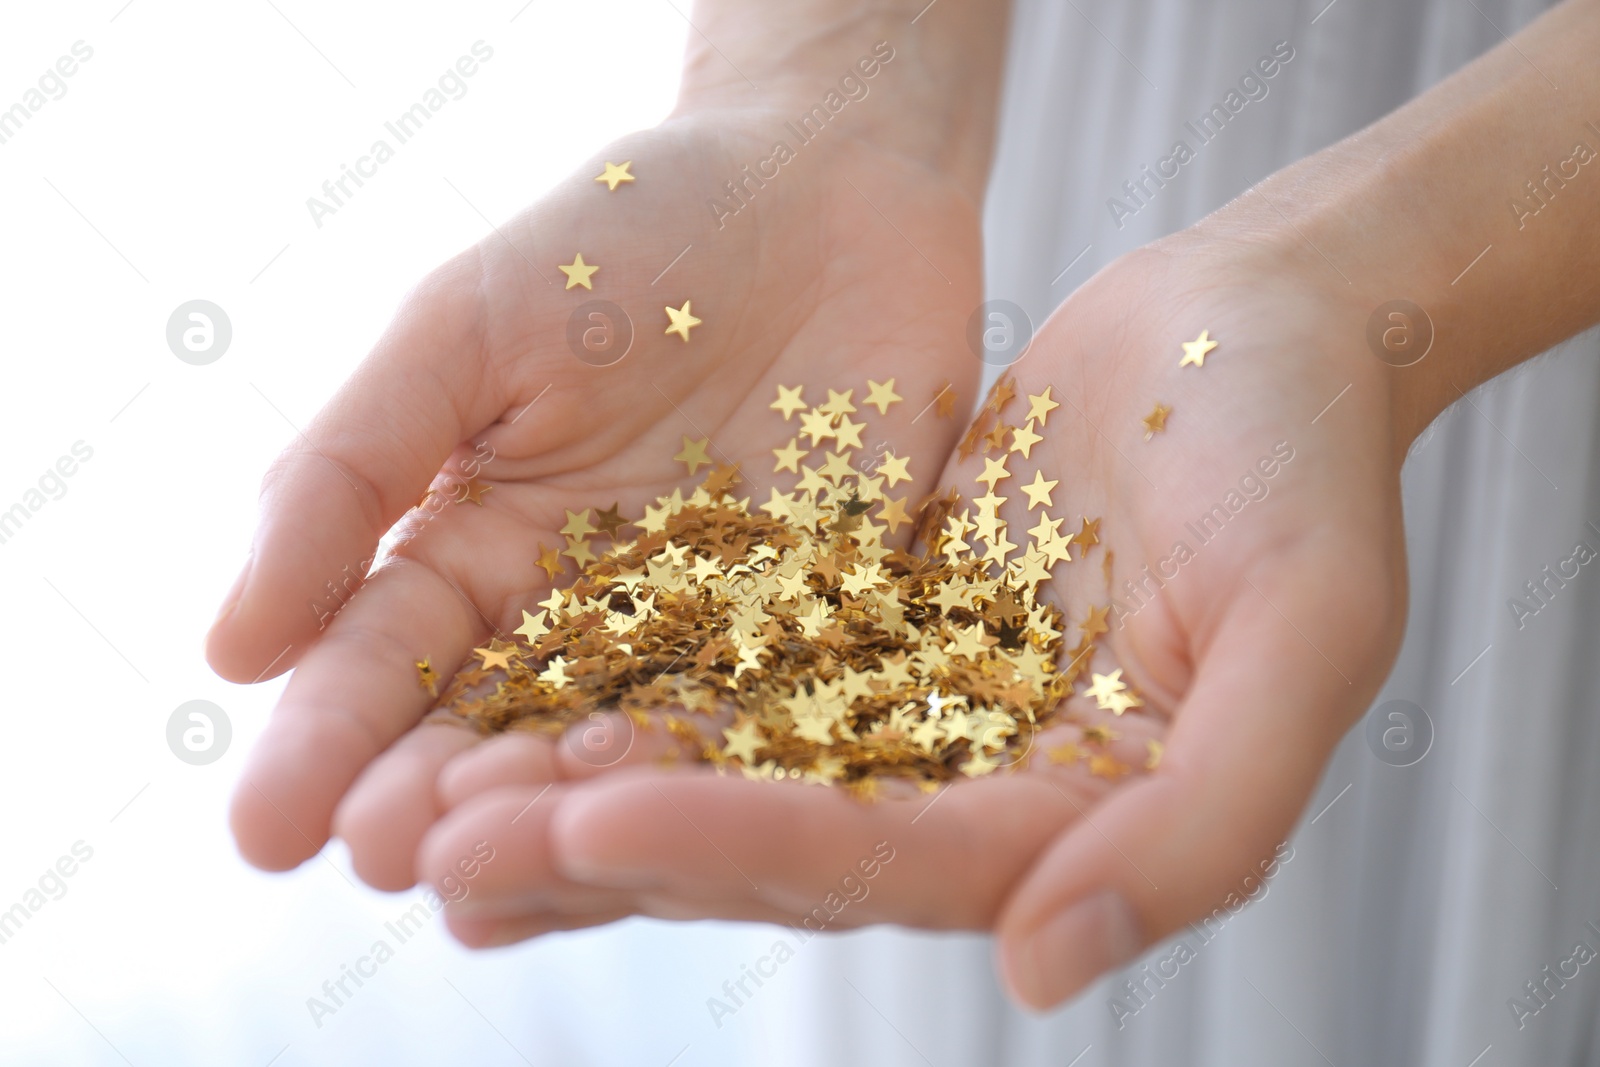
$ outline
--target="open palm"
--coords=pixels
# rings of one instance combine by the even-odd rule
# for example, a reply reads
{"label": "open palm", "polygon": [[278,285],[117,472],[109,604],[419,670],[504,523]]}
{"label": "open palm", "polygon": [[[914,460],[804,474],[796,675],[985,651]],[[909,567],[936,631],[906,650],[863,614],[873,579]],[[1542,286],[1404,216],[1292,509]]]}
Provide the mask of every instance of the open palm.
{"label": "open palm", "polygon": [[[315,854],[335,828],[351,845],[359,874],[383,889],[411,885],[416,842],[439,815],[434,789],[440,766],[474,739],[466,730],[415,726],[432,703],[414,664],[425,657],[446,680],[490,635],[508,633],[551,584],[535,546],[564,549],[567,512],[617,505],[625,517],[686,482],[682,441],[708,438],[711,461],[739,465],[756,489],[772,465],[768,403],[779,384],[811,388],[892,378],[907,401],[878,425],[899,448],[943,456],[959,427],[949,419],[915,417],[946,385],[958,410],[971,404],[978,365],[963,343],[965,321],[979,299],[978,219],[972,200],[931,170],[828,131],[764,186],[744,186],[750,205],[719,225],[708,205],[745,164],[768,156],[779,117],[725,111],[710,117],[681,117],[616,144],[544,199],[429,276],[410,296],[370,357],[265,477],[251,560],[209,636],[208,657],[219,674],[240,682],[295,671],[237,789],[231,820],[242,853],[261,867],[285,869]],[[604,161],[632,160],[636,181],[613,190],[592,180]],[[560,265],[580,254],[593,266],[592,289],[568,288]],[[666,334],[667,313],[689,301],[700,323],[683,337]],[[594,299],[621,307],[599,319],[577,309]],[[571,320],[590,330],[590,346],[568,344]],[[392,546],[362,581],[386,533]]]}
{"label": "open palm", "polygon": [[[449,920],[462,940],[480,945],[626,914],[802,921],[884,841],[893,852],[864,899],[840,913],[838,925],[889,922],[928,927],[998,930],[1010,985],[1032,1004],[1050,1004],[1251,884],[1297,817],[1332,746],[1366,706],[1399,646],[1405,589],[1396,450],[1384,372],[1362,343],[1366,309],[1321,262],[1296,250],[1256,249],[1191,233],[1120,260],[1075,294],[1044,328],[1015,374],[1022,393],[1052,387],[1060,402],[1030,460],[1011,454],[1002,515],[1016,532],[1034,523],[1018,491],[1037,467],[1059,482],[1053,513],[1102,517],[1101,543],[1058,569],[1042,592],[1083,620],[1090,605],[1115,605],[1094,669],[1124,668],[1146,705],[1117,718],[1074,696],[1061,724],[1036,738],[1025,769],[956,783],[938,794],[861,804],[838,790],[753,782],[687,769],[631,769],[545,790],[536,773],[462,797],[424,842],[418,872],[434,879],[474,842],[489,839],[502,858],[481,873],[469,905]],[[1180,367],[1181,345],[1206,329],[1221,343],[1200,366]],[[981,460],[955,458],[944,479],[970,493]],[[1160,402],[1173,408],[1166,432],[1147,439],[1143,419]],[[1119,739],[1085,738],[1081,723],[1108,726]]]}

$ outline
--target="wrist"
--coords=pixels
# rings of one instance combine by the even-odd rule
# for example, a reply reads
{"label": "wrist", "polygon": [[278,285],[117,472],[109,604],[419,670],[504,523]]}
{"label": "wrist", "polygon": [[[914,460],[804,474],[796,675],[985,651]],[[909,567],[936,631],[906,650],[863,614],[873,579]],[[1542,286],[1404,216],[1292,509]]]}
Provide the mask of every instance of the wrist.
{"label": "wrist", "polygon": [[914,23],[923,5],[910,0],[865,8],[856,0],[807,0],[756,7],[748,0],[701,0],[695,5],[675,118],[735,113],[759,117],[761,136],[793,150],[820,137],[855,140],[910,160],[956,182],[975,203],[981,203],[989,166],[1006,24],[1006,5],[988,0],[948,0]]}

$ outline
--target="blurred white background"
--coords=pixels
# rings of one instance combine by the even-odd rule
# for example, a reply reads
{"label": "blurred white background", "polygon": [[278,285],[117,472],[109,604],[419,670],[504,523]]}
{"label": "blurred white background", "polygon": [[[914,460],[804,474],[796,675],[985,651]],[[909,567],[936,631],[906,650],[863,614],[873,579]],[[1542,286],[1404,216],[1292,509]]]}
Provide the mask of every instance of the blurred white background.
{"label": "blurred white background", "polygon": [[[201,639],[248,546],[261,471],[368,350],[409,285],[452,253],[522,207],[610,138],[657,121],[670,107],[687,24],[664,0],[315,5],[299,0],[108,0],[76,5],[9,5],[0,45],[0,110],[12,106],[80,40],[93,55],[0,146],[0,298],[7,383],[0,456],[0,513],[21,502],[29,518],[0,544],[4,648],[15,681],[0,765],[0,912],[22,902],[30,917],[0,945],[0,1062],[79,1065],[521,1063],[715,1064],[747,1062],[764,1033],[762,998],[716,1029],[704,1001],[772,942],[767,928],[633,923],[483,955],[459,949],[436,918],[319,1028],[305,1002],[371,946],[419,894],[381,895],[358,884],[339,845],[291,875],[263,876],[238,860],[224,824],[230,787],[283,682],[241,688],[218,681],[202,662]],[[480,39],[494,57],[344,208],[315,228],[305,204]],[[199,698],[219,704],[232,723],[233,741],[220,761],[191,767],[167,749],[166,722],[177,706]],[[184,364],[166,346],[166,320],[180,303],[212,300],[232,319],[232,346],[210,366]],[[93,454],[68,479],[39,481],[80,440]],[[93,856],[57,882],[45,874],[78,843]]]}

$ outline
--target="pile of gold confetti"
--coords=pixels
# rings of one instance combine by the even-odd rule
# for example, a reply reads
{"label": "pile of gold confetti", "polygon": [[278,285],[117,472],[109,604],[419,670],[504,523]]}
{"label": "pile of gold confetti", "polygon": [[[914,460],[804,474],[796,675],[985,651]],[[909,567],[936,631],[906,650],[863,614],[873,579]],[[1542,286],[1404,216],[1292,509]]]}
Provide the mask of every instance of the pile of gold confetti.
{"label": "pile of gold confetti", "polygon": [[[885,545],[882,536],[914,521],[892,488],[910,478],[907,460],[888,452],[858,467],[851,460],[866,422],[852,420],[854,391],[836,392],[812,409],[797,388],[781,388],[773,407],[789,419],[799,414],[801,432],[776,454],[778,470],[800,475],[792,494],[770,488],[770,499],[752,512],[737,468],[710,463],[706,441],[686,440],[678,457],[693,475],[702,465],[713,468],[693,493],[662,497],[634,522],[616,508],[567,514],[568,555],[581,566],[577,579],[524,613],[517,642],[496,639],[477,651],[482,666],[457,677],[440,701],[446,711],[486,732],[524,730],[557,733],[599,708],[619,708],[645,729],[658,717],[703,760],[736,766],[752,777],[857,785],[872,777],[896,776],[926,782],[986,774],[1011,762],[1007,751],[1029,741],[1073,686],[1105,628],[1105,609],[1092,610],[1079,646],[1065,650],[1063,613],[1034,594],[1054,566],[1098,543],[1097,519],[1070,537],[1058,533],[1063,520],[1043,517],[1030,532],[1030,548],[1014,558],[995,490],[1010,454],[986,460],[975,514],[952,490],[921,503],[915,522],[920,555]],[[1090,695],[1119,713],[1141,702],[1115,674],[1096,676]],[[1039,436],[1031,431],[1056,405],[1047,392],[1037,397],[1015,447],[1024,455]],[[683,717],[723,713],[736,712],[719,745]],[[805,464],[799,437],[838,445],[818,467]],[[1023,489],[1034,508],[1049,504],[1054,483],[1039,473]],[[893,381],[869,383],[868,399],[884,413],[897,400]],[[998,384],[986,409],[998,415],[1014,394],[1008,380]],[[490,671],[504,672],[492,692],[470,695]],[[597,557],[587,546],[595,534],[612,541]],[[967,543],[974,534],[986,545],[980,553]]]}
{"label": "pile of gold confetti", "polygon": [[[796,475],[796,487],[751,509],[740,469],[711,461],[708,440],[685,439],[675,460],[710,473],[687,497],[680,488],[629,520],[617,507],[566,513],[565,551],[539,548],[539,564],[555,579],[566,555],[578,569],[576,579],[524,613],[515,642],[497,637],[474,652],[481,662],[459,673],[442,695],[429,659],[417,662],[421,684],[440,699],[435,716],[489,733],[516,730],[556,734],[600,709],[620,709],[642,730],[664,726],[694,757],[754,778],[840,784],[869,797],[883,778],[904,778],[927,788],[959,776],[975,777],[1018,764],[1086,669],[1106,628],[1107,607],[1090,608],[1075,647],[1067,648],[1062,610],[1035,595],[1057,567],[1099,544],[1099,520],[1085,518],[1073,535],[1048,513],[1056,483],[1036,468],[1031,483],[1014,482],[1040,516],[1020,553],[999,513],[1012,457],[1028,461],[1056,403],[1049,388],[1031,397],[1019,427],[1003,421],[1016,384],[999,380],[959,448],[963,459],[982,447],[984,494],[966,503],[953,489],[911,505],[894,488],[911,480],[908,460],[882,450],[856,461],[868,415],[857,422],[853,388],[811,406],[802,386],[780,387],[771,408],[800,429],[776,455],[775,473]],[[1117,716],[1143,703],[1116,672],[1094,675],[1083,695]],[[1092,773],[1112,779],[1131,769],[1103,751],[1097,755],[1069,743],[1050,752],[1053,763],[1088,759]],[[899,397],[893,380],[870,382],[862,404],[885,416]],[[688,302],[667,309],[668,332],[687,342],[699,324]],[[579,256],[561,267],[573,287],[592,289],[593,266]],[[954,390],[945,385],[928,404],[943,418],[954,415]],[[1081,741],[1103,747],[1119,736],[1101,725],[1082,728]],[[635,176],[609,162],[599,179],[612,192]],[[1213,342],[1205,335],[1185,347],[1185,364],[1200,365]],[[1159,404],[1145,422],[1146,438],[1164,430],[1169,408]],[[920,552],[891,546],[905,525]],[[826,461],[802,463],[826,444]],[[1151,740],[1149,768],[1160,758],[1159,743]],[[611,542],[596,555],[592,537]]]}

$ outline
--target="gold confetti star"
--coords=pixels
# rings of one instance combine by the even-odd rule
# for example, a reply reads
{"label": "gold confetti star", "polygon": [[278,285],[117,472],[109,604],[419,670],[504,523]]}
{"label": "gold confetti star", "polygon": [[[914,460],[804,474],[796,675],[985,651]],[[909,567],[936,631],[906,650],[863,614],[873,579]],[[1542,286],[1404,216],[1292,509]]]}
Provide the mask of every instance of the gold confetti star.
{"label": "gold confetti star", "polygon": [[580,252],[572,264],[558,265],[559,269],[567,275],[567,282],[565,288],[569,290],[577,285],[592,290],[591,276],[598,270],[598,266],[586,264]]}
{"label": "gold confetti star", "polygon": [[1204,330],[1195,341],[1181,343],[1185,353],[1180,362],[1180,367],[1192,364],[1203,368],[1205,355],[1218,346],[1216,341],[1209,340],[1209,330]]}
{"label": "gold confetti star", "polygon": [[1100,543],[1099,530],[1100,519],[1089,520],[1086,516],[1082,521],[1080,532],[1070,539],[1086,549]]}
{"label": "gold confetti star", "polygon": [[606,183],[609,191],[614,192],[621,183],[633,183],[636,179],[628,170],[632,160],[617,164],[606,162],[604,172],[593,181]]}
{"label": "gold confetti star", "polygon": [[702,466],[708,466],[713,463],[707,452],[710,438],[703,438],[698,441],[694,441],[684,435],[682,450],[672,458],[673,460],[685,463],[691,476]]}
{"label": "gold confetti star", "polygon": [[912,522],[910,515],[905,510],[906,497],[893,500],[886,500],[880,507],[878,516],[888,527],[891,534],[895,533],[900,525]]}
{"label": "gold confetti star", "polygon": [[694,327],[701,324],[702,320],[691,313],[691,301],[686,299],[682,307],[676,309],[668,306],[664,308],[671,322],[664,332],[668,334],[678,333],[686,344],[690,338],[690,330]]}
{"label": "gold confetti star", "polygon": [[807,409],[807,404],[802,398],[803,386],[786,387],[781,384],[777,386],[778,398],[769,405],[769,409],[781,412],[785,421],[789,421],[796,411]]}
{"label": "gold confetti star", "polygon": [[1150,414],[1143,419],[1143,424],[1146,430],[1145,439],[1150,440],[1156,432],[1164,432],[1166,420],[1172,409],[1168,406],[1158,402]]}
{"label": "gold confetti star", "polygon": [[857,410],[852,401],[854,390],[848,390],[841,393],[832,389],[828,389],[828,401],[817,406],[818,411],[831,416],[854,414]]}
{"label": "gold confetti star", "polygon": [[724,729],[723,733],[728,742],[722,753],[726,756],[738,758],[746,764],[754,764],[756,752],[766,744],[760,728],[753,718],[746,718],[735,727]]}
{"label": "gold confetti star", "polygon": [[886,415],[888,409],[892,404],[904,400],[894,392],[895,379],[891,378],[882,383],[868,380],[869,394],[862,404],[878,407],[880,415]]}
{"label": "gold confetti star", "polygon": [[1005,458],[998,460],[986,457],[984,471],[974,479],[977,483],[984,484],[992,495],[996,483],[1000,480],[1010,477],[1010,472],[1006,469]]}
{"label": "gold confetti star", "polygon": [[836,431],[836,437],[841,448],[846,449],[863,447],[860,432],[867,424],[863,422],[854,422],[846,416],[840,416]]}
{"label": "gold confetti star", "polygon": [[899,482],[912,480],[907,468],[908,459],[897,457],[893,452],[886,453],[876,469],[879,474],[883,475],[889,488],[895,487]]}
{"label": "gold confetti star", "polygon": [[1041,394],[1028,396],[1030,406],[1027,419],[1031,421],[1036,421],[1041,428],[1046,425],[1049,413],[1061,406],[1052,400],[1052,387],[1047,387]]}
{"label": "gold confetti star", "polygon": [[543,610],[535,616],[523,608],[522,614],[523,620],[521,626],[512,632],[522,637],[530,645],[536,644],[539,639],[549,632],[551,628],[546,621],[549,615],[549,610]]}
{"label": "gold confetti star", "polygon": [[554,549],[547,549],[541,542],[538,546],[539,553],[535,565],[545,570],[552,581],[561,570],[563,565],[560,560],[558,551]]}
{"label": "gold confetti star", "polygon": [[809,454],[809,450],[797,448],[797,438],[792,438],[786,447],[771,450],[777,459],[774,472],[787,471],[798,474],[799,470],[798,466],[799,460]]}
{"label": "gold confetti star", "polygon": [[597,530],[589,521],[590,509],[585,509],[580,513],[575,513],[571,511],[565,511],[567,522],[560,532],[565,536],[583,538]]}
{"label": "gold confetti star", "polygon": [[1008,375],[997,380],[991,391],[990,397],[984,409],[992,411],[998,416],[1009,402],[1016,396],[1015,383],[1014,377]]}
{"label": "gold confetti star", "polygon": [[955,396],[952,383],[947,382],[940,387],[932,402],[936,405],[936,417],[944,418],[953,416],[955,408]]}
{"label": "gold confetti star", "polygon": [[631,521],[621,516],[617,502],[613,504],[610,508],[599,510],[597,514],[597,531],[615,539],[621,528],[625,526],[631,525]]}
{"label": "gold confetti star", "polygon": [[560,553],[572,558],[577,566],[581,568],[594,561],[596,557],[590,549],[587,539],[573,537],[567,537],[567,547]]}
{"label": "gold confetti star", "polygon": [[481,507],[483,503],[483,495],[492,490],[494,487],[474,478],[465,483],[465,490],[462,502],[471,502]]}
{"label": "gold confetti star", "polygon": [[431,665],[431,656],[415,662],[420,684],[431,696],[438,697],[437,685],[438,675]]}
{"label": "gold confetti star", "polygon": [[837,432],[832,424],[832,416],[818,409],[806,413],[801,416],[801,433],[811,438],[810,444],[814,447],[822,440],[837,437]]}
{"label": "gold confetti star", "polygon": [[511,659],[518,654],[514,646],[507,646],[500,648],[494,648],[498,641],[492,641],[490,646],[485,648],[474,648],[473,653],[481,658],[484,669],[504,669],[509,670],[511,666]]}
{"label": "gold confetti star", "polygon": [[1045,480],[1041,470],[1035,472],[1033,483],[1022,486],[1022,491],[1028,495],[1028,511],[1040,507],[1053,507],[1053,501],[1051,497],[1051,491],[1059,484],[1059,480]]}
{"label": "gold confetti star", "polygon": [[1030,420],[1023,427],[1012,429],[1012,443],[1009,451],[1021,453],[1025,459],[1031,458],[1031,448],[1044,438],[1033,432],[1034,423]]}
{"label": "gold confetti star", "polygon": [[1126,684],[1121,679],[1122,669],[1119,668],[1107,674],[1092,673],[1092,684],[1085,690],[1084,695],[1095,700],[1098,705],[1103,708],[1107,706],[1107,700],[1116,693],[1126,689]]}
{"label": "gold confetti star", "polygon": [[1107,605],[1098,607],[1090,606],[1088,616],[1079,627],[1085,641],[1092,641],[1097,635],[1109,632],[1107,621],[1110,607]]}

